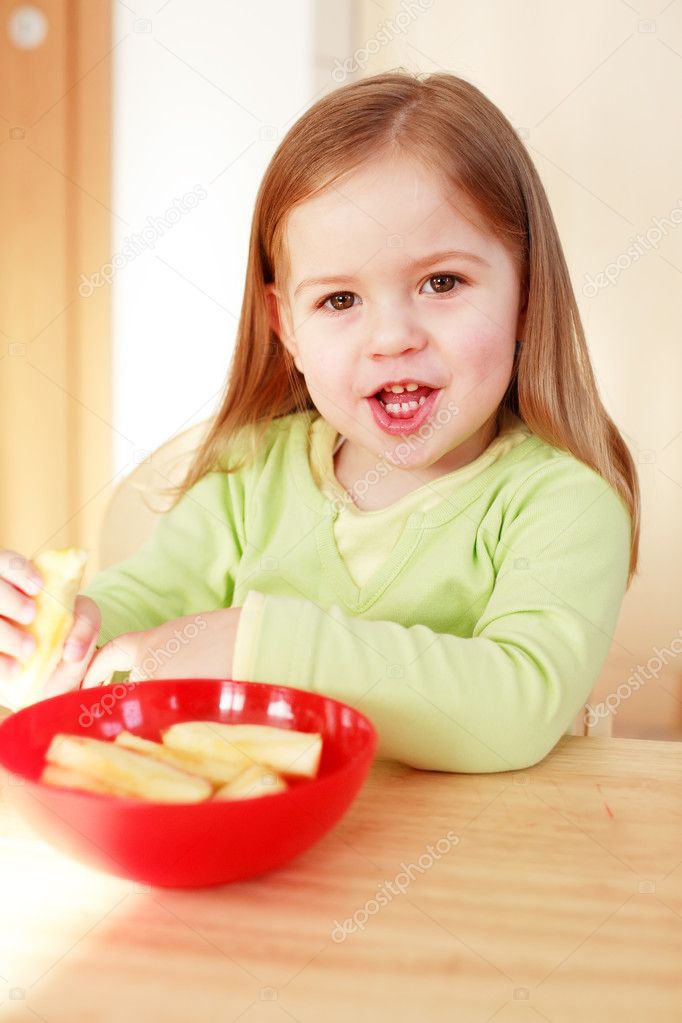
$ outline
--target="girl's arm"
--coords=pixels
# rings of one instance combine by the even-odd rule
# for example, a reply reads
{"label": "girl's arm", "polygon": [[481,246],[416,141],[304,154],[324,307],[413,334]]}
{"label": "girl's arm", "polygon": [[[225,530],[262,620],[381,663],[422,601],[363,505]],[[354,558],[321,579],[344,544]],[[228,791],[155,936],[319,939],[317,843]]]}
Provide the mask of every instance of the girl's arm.
{"label": "girl's arm", "polygon": [[540,761],[565,733],[596,682],[608,653],[626,586],[630,551],[630,516],[622,500],[600,476],[571,457],[554,459],[531,474],[510,501],[495,553],[496,585],[471,637],[437,633],[421,623],[406,627],[393,621],[372,621],[348,614],[338,604],[325,609],[306,599],[249,592],[243,606],[235,650],[235,677],[312,689],[356,706],[373,721],[379,733],[378,754],[424,769],[460,772],[487,772],[523,769]]}

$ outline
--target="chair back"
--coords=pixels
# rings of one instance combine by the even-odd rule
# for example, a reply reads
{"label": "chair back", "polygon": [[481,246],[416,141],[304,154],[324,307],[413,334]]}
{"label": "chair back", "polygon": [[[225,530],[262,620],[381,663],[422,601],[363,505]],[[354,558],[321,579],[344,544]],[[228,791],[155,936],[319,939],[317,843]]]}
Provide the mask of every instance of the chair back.
{"label": "chair back", "polygon": [[179,483],[184,476],[211,420],[204,420],[174,436],[155,450],[117,485],[106,508],[100,530],[98,570],[105,568],[132,555],[152,532],[160,515],[170,507],[171,498],[162,494],[165,487]]}

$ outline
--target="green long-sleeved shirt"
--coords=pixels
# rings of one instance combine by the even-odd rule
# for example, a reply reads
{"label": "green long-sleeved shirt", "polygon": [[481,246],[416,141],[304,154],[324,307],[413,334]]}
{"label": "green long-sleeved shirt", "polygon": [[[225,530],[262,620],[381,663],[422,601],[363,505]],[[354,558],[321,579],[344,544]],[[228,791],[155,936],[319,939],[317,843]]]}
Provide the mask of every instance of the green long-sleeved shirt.
{"label": "green long-sleeved shirt", "polygon": [[[358,707],[373,721],[379,734],[378,754],[424,769],[467,772],[518,770],[540,761],[567,730],[593,687],[607,656],[627,583],[631,524],[626,505],[602,477],[569,454],[527,432],[493,459],[485,458],[439,479],[436,499],[433,486],[423,488],[425,511],[405,498],[406,520],[392,548],[359,587],[342,558],[333,531],[340,509],[311,466],[311,439],[318,416],[315,411],[282,417],[271,424],[254,461],[236,473],[211,472],[196,483],[173,509],[160,517],[152,534],[133,556],[98,573],[83,592],[97,601],[103,615],[99,644],[126,632],[148,629],[174,618],[230,606],[243,607],[235,648],[235,678],[283,684],[321,692]],[[329,468],[334,430],[324,430]],[[241,451],[246,433],[235,436],[230,451]]]}

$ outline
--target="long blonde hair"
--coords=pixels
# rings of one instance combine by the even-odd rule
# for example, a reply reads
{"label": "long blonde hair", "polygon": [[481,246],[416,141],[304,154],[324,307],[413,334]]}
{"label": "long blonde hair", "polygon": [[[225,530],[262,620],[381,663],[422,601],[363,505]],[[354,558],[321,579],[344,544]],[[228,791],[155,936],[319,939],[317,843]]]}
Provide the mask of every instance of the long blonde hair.
{"label": "long blonde hair", "polygon": [[[277,147],[259,187],[252,221],[244,297],[233,356],[220,406],[181,483],[165,492],[174,495],[174,503],[205,474],[217,467],[236,431],[248,426],[252,459],[263,435],[274,418],[315,408],[303,378],[288,351],[271,328],[266,307],[265,284],[282,285],[286,260],[284,237],[287,216],[294,207],[391,146],[416,157],[469,198],[493,233],[507,243],[517,258],[526,304],[523,342],[502,404],[520,416],[532,432],[548,443],[569,452],[603,477],[621,497],[630,513],[632,526],[628,587],[637,568],[640,524],[640,495],[635,466],[627,446],[600,399],[567,266],[545,190],[524,145],[503,113],[474,85],[450,73],[416,74],[401,68],[344,85],[321,98],[298,119]],[[220,469],[228,472],[243,468],[245,459]]]}

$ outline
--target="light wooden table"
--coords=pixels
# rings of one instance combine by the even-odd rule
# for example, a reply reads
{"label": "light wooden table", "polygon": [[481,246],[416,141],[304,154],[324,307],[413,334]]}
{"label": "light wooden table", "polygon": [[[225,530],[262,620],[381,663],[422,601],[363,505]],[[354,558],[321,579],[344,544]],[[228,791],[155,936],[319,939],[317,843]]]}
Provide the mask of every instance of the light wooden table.
{"label": "light wooden table", "polygon": [[511,1023],[673,1023],[682,1020],[682,747],[676,743],[566,736],[541,764],[522,772],[475,776],[422,772],[391,762],[378,762],[345,819],[317,845],[280,870],[246,882],[204,890],[147,889],[76,864],[35,837],[2,801],[0,805],[0,1023],[110,1023],[262,1023],[412,1023],[449,1021]]}

